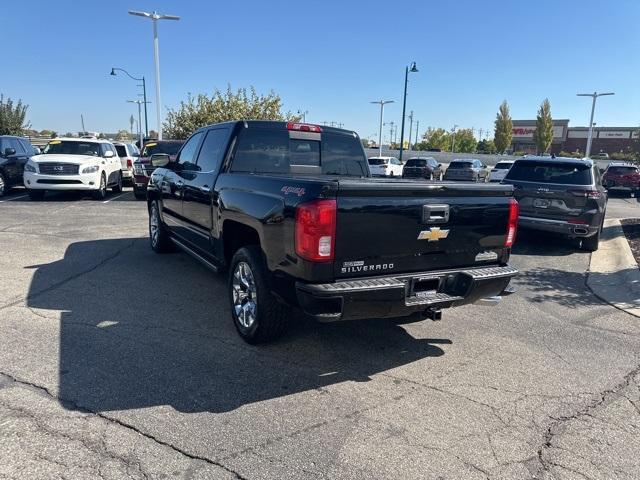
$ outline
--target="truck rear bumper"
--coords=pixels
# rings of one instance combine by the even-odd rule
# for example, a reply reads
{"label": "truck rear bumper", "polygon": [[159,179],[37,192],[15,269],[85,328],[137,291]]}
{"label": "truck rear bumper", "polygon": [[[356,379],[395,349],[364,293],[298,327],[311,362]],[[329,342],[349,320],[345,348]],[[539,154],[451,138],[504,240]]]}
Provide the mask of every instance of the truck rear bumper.
{"label": "truck rear bumper", "polygon": [[369,278],[341,280],[330,284],[311,284],[296,282],[296,289],[298,302],[303,311],[320,321],[329,322],[334,321],[408,316],[416,312],[433,312],[446,308],[477,302],[481,300],[498,296],[505,290],[511,280],[518,272],[515,268],[505,265],[464,269],[426,272]]}

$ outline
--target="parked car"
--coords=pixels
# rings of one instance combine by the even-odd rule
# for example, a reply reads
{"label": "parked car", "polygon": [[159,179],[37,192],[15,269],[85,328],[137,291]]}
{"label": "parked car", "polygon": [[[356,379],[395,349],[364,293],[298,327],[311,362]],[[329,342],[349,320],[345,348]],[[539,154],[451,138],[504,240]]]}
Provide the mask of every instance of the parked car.
{"label": "parked car", "polygon": [[640,191],[640,169],[636,166],[631,164],[616,162],[611,162],[604,172],[602,178],[602,182],[605,188],[609,191],[620,191],[627,192],[630,194],[638,194]]}
{"label": "parked car", "polygon": [[597,250],[605,216],[607,201],[607,193],[602,185],[599,170],[592,160],[558,157],[529,157],[516,160],[502,183],[513,185],[515,189],[515,197],[520,205],[519,226],[525,228],[558,233],[570,238],[580,240],[581,248],[590,251]]}
{"label": "parked car", "polygon": [[90,191],[95,199],[105,199],[107,192],[107,188],[111,187],[114,192],[120,192],[122,188],[122,176],[120,160],[112,143],[106,140],[75,138],[61,138],[51,140],[44,148],[43,154],[34,156],[24,166],[24,184],[31,199],[38,200],[43,198],[47,191],[57,190],[70,191]]}
{"label": "parked car", "polygon": [[121,163],[121,168],[123,180],[133,182],[133,163],[139,156],[139,151],[135,144],[129,143],[118,142],[114,144],[116,151]]}
{"label": "parked car", "polygon": [[405,178],[422,178],[432,180],[442,180],[443,176],[443,172],[442,165],[436,161],[433,157],[414,157],[409,159],[408,159],[403,168],[402,177]]}
{"label": "parked car", "polygon": [[488,167],[479,160],[475,159],[454,159],[449,165],[444,175],[444,180],[466,181],[483,182],[487,182],[489,177],[489,172]]}
{"label": "parked car", "polygon": [[31,157],[37,153],[27,138],[0,135],[0,137],[0,197],[6,194],[13,186],[22,184],[24,166]]}
{"label": "parked car", "polygon": [[608,154],[604,152],[600,152],[600,153],[593,154],[591,155],[591,159],[596,160],[609,160],[609,158],[610,158]]}
{"label": "parked car", "polygon": [[368,159],[369,166],[371,173],[371,175],[376,176],[401,177],[403,173],[403,167],[401,162],[395,157],[380,156],[378,157],[372,157]]}
{"label": "parked car", "polygon": [[499,162],[498,162],[490,172],[489,179],[490,182],[499,182],[503,180],[515,161],[516,160],[504,160]]}
{"label": "parked car", "polygon": [[400,180],[371,179],[368,164],[359,137],[352,131],[309,124],[259,121],[239,121],[206,126],[193,133],[174,160],[167,154],[155,154],[150,159],[155,168],[148,185],[150,245],[159,254],[178,246],[212,269],[228,271],[228,294],[233,322],[241,337],[250,344],[274,339],[284,331],[293,305],[321,321],[329,321],[405,316],[417,312],[438,320],[443,308],[483,301],[497,302],[517,271],[508,265],[510,250],[515,238],[518,210],[511,185],[446,185],[446,195],[431,184]]}
{"label": "parked car", "polygon": [[145,144],[140,155],[133,163],[133,190],[135,198],[141,200],[146,198],[146,189],[151,174],[155,168],[150,162],[150,157],[157,153],[168,154],[173,161],[184,142],[183,140],[153,140]]}

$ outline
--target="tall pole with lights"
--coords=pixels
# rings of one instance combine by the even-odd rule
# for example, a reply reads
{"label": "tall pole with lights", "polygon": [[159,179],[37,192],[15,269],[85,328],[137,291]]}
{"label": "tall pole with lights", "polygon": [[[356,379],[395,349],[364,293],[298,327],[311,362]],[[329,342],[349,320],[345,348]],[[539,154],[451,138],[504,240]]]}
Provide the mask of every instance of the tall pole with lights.
{"label": "tall pole with lights", "polygon": [[416,62],[413,62],[410,68],[407,65],[405,68],[405,80],[404,84],[403,107],[402,116],[401,129],[400,136],[401,134],[400,143],[399,160],[402,161],[403,149],[404,134],[405,126],[406,104],[407,90],[408,77],[408,73],[414,73],[418,72]]}
{"label": "tall pole with lights", "polygon": [[121,68],[112,67],[110,75],[117,76],[116,71],[120,71],[124,73],[132,79],[136,81],[142,81],[143,94],[144,108],[145,130],[145,136],[148,137],[148,124],[147,107],[146,86],[145,77],[138,78],[134,77],[125,70]]}
{"label": "tall pole with lights", "polygon": [[153,23],[154,47],[155,80],[156,100],[157,122],[158,140],[162,140],[161,104],[160,91],[160,79],[159,56],[158,34],[157,25],[158,20],[179,20],[180,16],[160,14],[156,12],[129,11],[128,13],[135,16],[139,16],[151,19]]}
{"label": "tall pole with lights", "polygon": [[394,100],[381,100],[377,101],[373,101],[369,103],[376,104],[380,104],[380,110],[379,133],[379,140],[378,142],[379,156],[383,155],[382,154],[382,133],[383,121],[384,109],[384,105],[390,103],[394,103]]}
{"label": "tall pole with lights", "polygon": [[590,117],[588,136],[587,144],[586,148],[585,157],[589,158],[590,156],[592,143],[594,119],[594,114],[597,97],[601,96],[616,95],[612,92],[604,93],[600,93],[594,92],[591,94],[577,94],[577,96],[585,96],[592,97],[592,105]]}

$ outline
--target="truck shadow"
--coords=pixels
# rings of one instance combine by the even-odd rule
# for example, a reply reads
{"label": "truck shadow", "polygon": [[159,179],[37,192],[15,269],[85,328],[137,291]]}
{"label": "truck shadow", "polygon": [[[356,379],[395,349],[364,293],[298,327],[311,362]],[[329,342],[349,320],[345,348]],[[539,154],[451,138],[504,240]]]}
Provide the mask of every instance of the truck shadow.
{"label": "truck shadow", "polygon": [[409,363],[445,354],[438,344],[451,344],[449,339],[415,338],[394,322],[381,320],[319,326],[296,315],[294,330],[277,343],[257,347],[247,345],[237,336],[229,315],[225,277],[214,275],[185,254],[155,255],[144,237],[79,242],[69,245],[62,259],[48,264],[31,266],[35,269],[26,304],[35,314],[54,319],[60,311],[59,395],[63,404],[99,411],[123,410],[166,405],[182,412],[225,412],[249,404],[311,390],[349,381],[368,381],[371,376]]}

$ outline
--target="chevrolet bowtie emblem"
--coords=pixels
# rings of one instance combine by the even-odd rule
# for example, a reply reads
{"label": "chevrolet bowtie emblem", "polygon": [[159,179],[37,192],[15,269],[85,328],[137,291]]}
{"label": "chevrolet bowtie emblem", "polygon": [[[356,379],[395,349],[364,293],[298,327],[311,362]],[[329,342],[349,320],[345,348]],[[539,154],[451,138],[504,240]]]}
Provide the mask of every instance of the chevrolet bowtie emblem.
{"label": "chevrolet bowtie emblem", "polygon": [[447,238],[450,230],[442,230],[438,227],[433,227],[428,230],[421,231],[418,236],[418,240],[427,240],[431,242],[437,241],[441,239]]}

